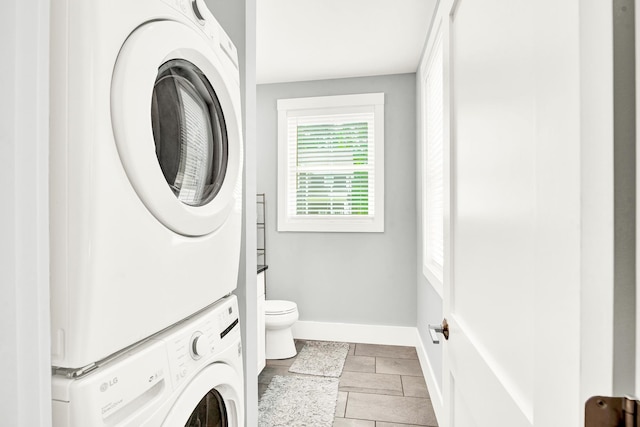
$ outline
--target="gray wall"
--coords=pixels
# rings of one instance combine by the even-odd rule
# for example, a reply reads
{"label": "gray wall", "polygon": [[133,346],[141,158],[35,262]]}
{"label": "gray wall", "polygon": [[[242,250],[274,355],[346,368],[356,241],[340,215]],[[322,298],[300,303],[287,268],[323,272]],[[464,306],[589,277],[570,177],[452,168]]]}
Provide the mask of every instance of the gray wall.
{"label": "gray wall", "polygon": [[613,65],[614,73],[614,186],[615,190],[614,207],[615,228],[614,248],[614,394],[624,394],[634,389],[636,334],[635,326],[636,306],[636,166],[636,89],[634,13],[634,2],[630,0],[617,0],[613,1],[614,45]]}
{"label": "gray wall", "polygon": [[[266,193],[267,209],[266,245],[267,249],[267,299],[287,299],[298,303],[300,320],[379,325],[416,326],[416,185],[415,181],[416,125],[416,75],[412,74],[261,85],[257,89],[257,192]],[[385,92],[385,233],[313,233],[276,231],[277,169],[277,116],[276,101],[280,99],[315,96]]]}

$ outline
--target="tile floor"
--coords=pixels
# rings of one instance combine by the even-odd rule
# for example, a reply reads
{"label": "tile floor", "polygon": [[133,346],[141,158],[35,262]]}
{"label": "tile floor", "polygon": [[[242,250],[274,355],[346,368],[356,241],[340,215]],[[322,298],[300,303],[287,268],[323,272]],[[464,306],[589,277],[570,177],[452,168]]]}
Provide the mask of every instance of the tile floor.
{"label": "tile floor", "polygon": [[[409,347],[365,344],[350,344],[350,348],[340,380],[339,393],[334,423],[334,427],[413,427],[422,426],[437,427],[437,423],[415,348]],[[259,376],[259,398],[263,394],[274,375],[301,375],[287,372],[295,358],[281,360],[268,360],[267,365]],[[304,341],[295,341],[298,352],[304,345]]]}

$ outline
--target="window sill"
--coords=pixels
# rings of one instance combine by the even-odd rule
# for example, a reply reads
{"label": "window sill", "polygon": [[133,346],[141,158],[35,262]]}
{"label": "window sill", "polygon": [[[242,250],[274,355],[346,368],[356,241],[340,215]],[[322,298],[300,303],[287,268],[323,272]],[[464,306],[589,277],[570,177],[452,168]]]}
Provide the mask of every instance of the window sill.
{"label": "window sill", "polygon": [[351,217],[338,220],[313,220],[315,221],[304,220],[279,219],[277,230],[279,232],[335,232],[348,233],[352,232],[359,233],[379,233],[384,232],[384,222],[382,218],[378,218],[367,220],[359,220]]}

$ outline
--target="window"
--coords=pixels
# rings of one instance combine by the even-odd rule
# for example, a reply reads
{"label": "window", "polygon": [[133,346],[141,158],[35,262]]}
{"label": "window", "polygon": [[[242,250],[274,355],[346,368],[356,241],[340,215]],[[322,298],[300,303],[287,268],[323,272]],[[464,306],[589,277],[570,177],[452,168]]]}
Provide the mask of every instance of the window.
{"label": "window", "polygon": [[444,150],[444,78],[442,33],[438,32],[422,75],[423,152],[423,233],[424,237],[423,254],[423,268],[425,276],[431,281],[434,286],[442,286],[443,278],[444,252]]}
{"label": "window", "polygon": [[384,93],[371,94],[335,96],[278,100],[278,231],[365,232],[384,232]]}

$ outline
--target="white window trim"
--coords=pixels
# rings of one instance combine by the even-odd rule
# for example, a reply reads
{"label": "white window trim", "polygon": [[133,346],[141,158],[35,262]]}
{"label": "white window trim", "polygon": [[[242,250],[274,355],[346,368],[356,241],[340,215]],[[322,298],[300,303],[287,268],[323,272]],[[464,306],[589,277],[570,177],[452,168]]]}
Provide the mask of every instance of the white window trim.
{"label": "white window trim", "polygon": [[[307,232],[384,232],[384,93],[314,97],[289,99],[282,99],[277,101],[278,115],[278,231]],[[322,216],[291,217],[287,215],[288,198],[289,194],[287,190],[289,171],[288,156],[287,121],[289,114],[298,115],[305,109],[311,114],[325,113],[329,115],[338,113],[340,109],[358,108],[373,107],[374,113],[374,131],[375,135],[374,148],[375,152],[374,175],[375,184],[374,188],[375,212],[374,217],[362,218],[356,215],[337,218]]]}
{"label": "white window trim", "polygon": [[[444,21],[448,18],[447,14],[438,13],[434,20],[432,28],[419,69],[420,89],[420,113],[419,117],[421,154],[420,163],[421,176],[422,246],[422,271],[424,276],[438,294],[443,298],[444,292],[444,284],[451,261],[450,252],[451,248],[450,209],[451,192],[450,181],[451,159],[450,152],[451,148],[450,121],[450,99],[448,55],[448,46],[446,34],[446,26]],[[424,114],[426,105],[426,80],[429,67],[437,48],[437,41],[442,42],[443,66],[443,182],[443,227],[443,248],[444,256],[442,269],[437,268],[428,261],[426,248],[427,244],[427,210],[426,183],[427,145],[426,126]]]}

